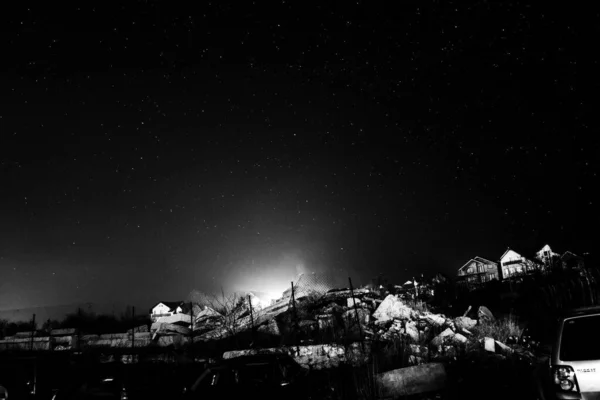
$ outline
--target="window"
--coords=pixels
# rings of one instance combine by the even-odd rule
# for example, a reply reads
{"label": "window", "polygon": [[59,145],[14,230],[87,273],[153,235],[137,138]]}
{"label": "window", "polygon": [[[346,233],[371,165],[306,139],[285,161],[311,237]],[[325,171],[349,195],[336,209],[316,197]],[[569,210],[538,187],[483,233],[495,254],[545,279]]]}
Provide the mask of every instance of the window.
{"label": "window", "polygon": [[600,360],[600,343],[597,339],[598,331],[600,331],[600,315],[579,317],[566,320],[563,327],[560,348],[560,360],[565,361]]}

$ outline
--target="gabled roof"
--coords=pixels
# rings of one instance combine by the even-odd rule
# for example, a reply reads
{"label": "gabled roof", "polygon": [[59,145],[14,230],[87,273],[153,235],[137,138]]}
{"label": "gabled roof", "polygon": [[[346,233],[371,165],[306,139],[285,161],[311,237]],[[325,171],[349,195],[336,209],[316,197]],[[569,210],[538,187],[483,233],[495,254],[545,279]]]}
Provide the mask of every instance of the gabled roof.
{"label": "gabled roof", "polygon": [[574,258],[584,258],[570,251],[566,251],[561,257],[561,258],[565,258],[569,257]]}
{"label": "gabled roof", "polygon": [[484,258],[483,257],[475,256],[475,257],[469,260],[469,261],[459,268],[459,270],[461,270],[467,266],[472,262],[474,261],[477,262],[481,262],[487,264],[491,264],[496,266],[499,264],[497,263],[492,261]]}
{"label": "gabled roof", "polygon": [[481,262],[489,264],[498,265],[498,263],[482,257],[476,256],[474,259]]}
{"label": "gabled roof", "polygon": [[[502,255],[500,258],[500,261],[508,252],[513,251],[515,251],[509,248],[511,247],[507,247],[507,249]],[[521,255],[518,253],[517,253],[517,254]]]}
{"label": "gabled roof", "polygon": [[157,306],[161,304],[162,304],[168,307],[170,311],[172,311],[176,310],[177,307],[182,306],[182,308],[185,303],[182,301],[162,301],[157,303],[151,308],[153,309]]}

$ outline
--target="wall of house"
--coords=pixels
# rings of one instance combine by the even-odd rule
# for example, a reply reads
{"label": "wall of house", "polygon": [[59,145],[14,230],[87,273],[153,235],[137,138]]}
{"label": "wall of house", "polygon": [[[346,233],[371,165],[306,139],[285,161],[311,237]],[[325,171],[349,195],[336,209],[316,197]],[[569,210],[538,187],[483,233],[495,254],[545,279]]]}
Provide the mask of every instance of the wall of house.
{"label": "wall of house", "polygon": [[[467,277],[466,282],[478,282],[480,281],[485,282],[489,281],[493,279],[499,279],[498,267],[496,265],[480,262],[474,260],[459,270],[458,275]],[[481,279],[479,275],[479,274],[481,274]]]}
{"label": "wall of house", "polygon": [[159,304],[152,309],[152,314],[169,314],[171,313],[169,307],[163,304]]}

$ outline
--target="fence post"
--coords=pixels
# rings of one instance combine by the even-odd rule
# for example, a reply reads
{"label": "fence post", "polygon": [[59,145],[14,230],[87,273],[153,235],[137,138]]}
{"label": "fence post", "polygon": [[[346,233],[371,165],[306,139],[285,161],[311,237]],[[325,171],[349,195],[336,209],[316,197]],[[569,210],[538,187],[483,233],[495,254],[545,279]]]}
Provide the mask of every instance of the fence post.
{"label": "fence post", "polygon": [[359,316],[353,289],[352,282],[350,277],[348,277],[351,294],[353,300],[353,304],[355,312],[356,320],[358,326],[360,338],[361,346],[361,348],[364,354],[364,345],[362,329]]}
{"label": "fence post", "polygon": [[78,335],[77,346],[77,350],[80,354],[81,350],[81,338],[82,322],[81,309],[82,308],[78,307],[78,331],[77,329]]}
{"label": "fence post", "polygon": [[134,363],[135,341],[135,308],[136,307],[132,306],[132,326],[133,324],[132,331],[132,350],[131,361],[132,365]]}
{"label": "fence post", "polygon": [[36,328],[35,321],[35,314],[33,314],[32,320],[31,343],[30,347],[30,351],[33,351],[34,343],[34,336]]}

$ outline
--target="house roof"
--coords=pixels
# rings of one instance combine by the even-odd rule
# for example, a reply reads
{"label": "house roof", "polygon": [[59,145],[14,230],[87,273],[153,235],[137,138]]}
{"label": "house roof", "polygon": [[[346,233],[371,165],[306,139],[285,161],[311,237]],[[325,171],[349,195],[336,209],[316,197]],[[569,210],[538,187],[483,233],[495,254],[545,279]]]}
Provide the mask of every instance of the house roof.
{"label": "house roof", "polygon": [[[509,251],[513,250],[511,251],[515,251],[510,248],[511,247],[507,247],[507,249],[502,255],[500,258],[501,260]],[[518,252],[517,254],[519,254]]]}
{"label": "house roof", "polygon": [[477,261],[482,262],[487,264],[498,265],[498,263],[492,261],[484,258],[483,257],[475,256],[475,257],[466,262],[464,265],[459,268],[459,270],[460,270],[467,266],[473,261]]}
{"label": "house roof", "polygon": [[562,258],[584,258],[570,251],[566,251],[561,257]]}
{"label": "house roof", "polygon": [[172,311],[176,309],[177,307],[182,306],[182,309],[185,304],[183,301],[160,301],[153,306],[152,309],[159,305],[159,304],[163,304],[168,307],[170,311]]}

